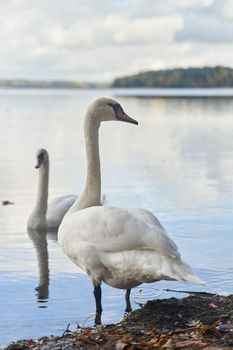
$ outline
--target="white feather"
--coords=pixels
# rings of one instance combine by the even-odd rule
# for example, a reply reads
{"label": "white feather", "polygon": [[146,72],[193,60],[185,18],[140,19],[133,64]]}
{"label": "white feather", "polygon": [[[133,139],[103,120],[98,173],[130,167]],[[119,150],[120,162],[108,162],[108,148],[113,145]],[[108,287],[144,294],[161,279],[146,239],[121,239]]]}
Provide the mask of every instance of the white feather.
{"label": "white feather", "polygon": [[176,244],[167,234],[160,224],[156,224],[152,225],[137,217],[127,209],[106,206],[102,207],[97,206],[85,209],[66,215],[59,229],[59,241],[64,251],[74,262],[88,273],[95,284],[101,283],[103,281],[113,287],[122,288],[132,288],[144,282],[153,282],[161,279],[178,280],[199,284],[204,284],[198,277],[194,275],[190,267],[181,260]]}
{"label": "white feather", "polygon": [[[177,280],[199,284],[204,284],[192,271],[189,265],[182,261],[177,246],[168,235],[159,221],[151,212],[143,209],[123,209],[114,207],[100,206],[100,192],[101,188],[98,132],[101,121],[116,120],[117,116],[117,102],[109,99],[98,99],[89,108],[86,115],[84,125],[87,159],[87,179],[83,194],[74,204],[65,216],[59,228],[58,235],[59,244],[72,261],[84,270],[91,278],[94,285],[100,285],[102,281],[113,287],[130,289],[144,282],[154,282],[162,279],[169,280]],[[121,110],[120,119],[126,115],[125,121],[130,121],[129,117]],[[115,108],[109,107],[114,105]]]}
{"label": "white feather", "polygon": [[77,195],[65,195],[53,199],[48,205],[47,210],[46,216],[47,228],[58,228],[64,216],[77,199]]}

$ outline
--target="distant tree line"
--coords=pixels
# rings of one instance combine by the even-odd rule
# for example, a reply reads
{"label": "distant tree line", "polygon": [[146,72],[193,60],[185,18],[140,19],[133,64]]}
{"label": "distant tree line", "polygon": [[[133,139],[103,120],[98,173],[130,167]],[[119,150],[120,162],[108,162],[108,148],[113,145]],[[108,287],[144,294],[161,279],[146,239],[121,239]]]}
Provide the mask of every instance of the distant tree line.
{"label": "distant tree line", "polygon": [[112,84],[112,87],[131,87],[164,88],[182,88],[227,87],[233,87],[233,69],[231,68],[220,66],[214,67],[192,68],[184,69],[180,68],[165,70],[149,71],[143,72],[130,76],[123,77],[115,79]]}
{"label": "distant tree line", "polygon": [[34,80],[14,79],[0,79],[0,88],[49,88],[60,89],[60,88],[64,89],[69,88],[67,89],[72,89],[90,87],[89,84],[82,83],[78,82],[66,81],[52,81]]}

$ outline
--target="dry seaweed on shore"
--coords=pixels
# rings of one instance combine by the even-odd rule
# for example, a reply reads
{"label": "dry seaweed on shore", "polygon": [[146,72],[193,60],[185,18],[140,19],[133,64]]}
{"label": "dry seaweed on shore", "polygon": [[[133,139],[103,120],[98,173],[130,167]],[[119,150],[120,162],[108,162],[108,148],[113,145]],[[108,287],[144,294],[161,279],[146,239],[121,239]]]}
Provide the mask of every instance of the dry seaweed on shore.
{"label": "dry seaweed on shore", "polygon": [[114,349],[118,350],[151,349],[184,349],[200,349],[204,348],[208,350],[216,349],[216,350],[233,348],[233,295],[225,296],[204,294],[202,295],[195,295],[180,299],[175,298],[151,301],[140,309],[136,310],[123,319],[120,323],[112,325],[103,326],[95,328],[84,328],[76,332],[72,332],[68,330],[60,337],[44,337],[37,340],[25,340],[9,345],[5,350],[46,350],[53,349],[57,350],[86,349]]}

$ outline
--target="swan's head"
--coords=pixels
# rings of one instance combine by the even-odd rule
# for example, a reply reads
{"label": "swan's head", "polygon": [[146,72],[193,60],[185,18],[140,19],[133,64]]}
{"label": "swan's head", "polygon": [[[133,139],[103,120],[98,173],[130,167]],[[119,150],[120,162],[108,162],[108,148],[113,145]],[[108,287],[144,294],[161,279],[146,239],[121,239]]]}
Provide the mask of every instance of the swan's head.
{"label": "swan's head", "polygon": [[100,98],[96,100],[89,106],[88,110],[88,114],[92,115],[99,123],[103,121],[121,121],[138,125],[138,122],[132,118],[127,115],[124,111],[121,105],[116,101],[112,99],[108,98]]}
{"label": "swan's head", "polygon": [[35,168],[37,169],[48,164],[49,159],[48,152],[44,149],[42,148],[37,151],[36,159],[37,157],[37,162]]}

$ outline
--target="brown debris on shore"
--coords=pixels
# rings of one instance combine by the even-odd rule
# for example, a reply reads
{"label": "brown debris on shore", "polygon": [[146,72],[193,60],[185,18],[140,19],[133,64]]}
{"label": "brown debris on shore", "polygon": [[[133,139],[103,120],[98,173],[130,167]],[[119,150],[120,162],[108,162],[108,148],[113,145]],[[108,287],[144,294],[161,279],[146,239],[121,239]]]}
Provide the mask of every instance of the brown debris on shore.
{"label": "brown debris on shore", "polygon": [[175,298],[151,301],[141,308],[134,311],[117,324],[102,326],[95,328],[82,328],[76,332],[72,332],[68,330],[60,337],[44,337],[37,340],[24,340],[11,344],[4,349],[6,350],[47,350],[52,349],[56,350],[97,349],[114,349],[119,350],[150,349],[166,350],[173,349],[180,349],[184,350],[188,349],[225,350],[233,348],[233,295],[227,296],[222,296],[202,293],[194,295],[181,299]]}

